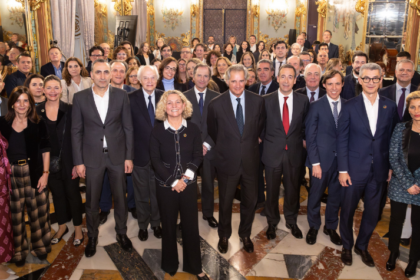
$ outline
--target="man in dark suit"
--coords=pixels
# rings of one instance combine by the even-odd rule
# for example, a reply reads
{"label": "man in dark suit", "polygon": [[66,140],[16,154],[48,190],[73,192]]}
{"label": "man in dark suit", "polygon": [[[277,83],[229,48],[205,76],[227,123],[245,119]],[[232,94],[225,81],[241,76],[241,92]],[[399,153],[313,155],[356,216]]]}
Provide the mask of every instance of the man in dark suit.
{"label": "man in dark suit", "polygon": [[57,46],[53,46],[49,49],[48,53],[50,61],[51,62],[47,63],[41,67],[41,75],[45,77],[49,75],[56,75],[58,78],[63,79],[62,76],[62,72],[64,68],[65,63],[61,61],[62,57],[62,53],[59,47]]}
{"label": "man in dark suit", "polygon": [[375,63],[367,63],[360,68],[360,74],[358,78],[363,90],[362,94],[348,101],[341,111],[341,115],[338,122],[337,141],[337,153],[339,180],[342,186],[341,201],[340,230],[343,246],[341,258],[345,265],[352,265],[352,249],[354,244],[353,233],[353,217],[360,199],[364,194],[364,211],[359,232],[355,246],[356,254],[361,255],[362,261],[372,268],[375,264],[368,250],[368,244],[374,229],[377,224],[381,198],[385,182],[390,180],[392,172],[389,163],[389,145],[393,130],[398,120],[397,107],[394,102],[378,94],[378,89],[382,81],[382,68]]}
{"label": "man in dark suit", "polygon": [[[110,63],[111,72],[111,76],[110,85],[113,87],[124,90],[125,92],[130,93],[136,90],[135,88],[129,86],[124,84],[124,81],[126,76],[126,72],[128,69],[128,64],[124,61],[119,61],[115,60]],[[100,217],[100,223],[101,225],[105,223],[112,207],[112,195],[108,172],[105,172],[103,187],[99,204],[101,211],[99,215]],[[131,174],[127,174],[127,195],[128,211],[131,213],[133,217],[137,219],[137,214],[133,184],[132,178]]]}
{"label": "man in dark suit", "polygon": [[352,65],[350,65],[346,67],[346,72],[345,70],[346,76],[352,73],[353,69]]}
{"label": "man in dark suit", "polygon": [[368,58],[366,54],[362,52],[355,52],[352,58],[352,66],[353,70],[351,74],[347,75],[344,80],[344,84],[343,89],[341,95],[341,97],[347,100],[351,99],[352,98],[361,94],[362,89],[358,82],[359,72],[361,67],[368,62]]}
{"label": "man in dark suit", "polygon": [[327,95],[311,103],[310,109],[306,121],[306,126],[305,130],[307,150],[308,152],[306,161],[306,165],[309,169],[311,174],[311,186],[309,190],[308,201],[308,212],[307,216],[310,229],[306,237],[306,242],[311,245],[316,243],[318,231],[321,225],[321,218],[320,213],[321,199],[327,187],[329,195],[327,207],[325,214],[325,223],[323,231],[326,235],[329,235],[332,242],[337,245],[342,245],[340,236],[336,232],[338,224],[338,215],[341,197],[341,186],[338,180],[337,160],[336,151],[336,142],[337,124],[340,112],[343,107],[345,101],[340,96],[344,80],[342,73],[336,70],[332,70],[324,73],[323,82]]}
{"label": "man in dark suit", "polygon": [[299,93],[307,96],[309,101],[311,103],[317,100],[326,94],[325,90],[319,87],[321,75],[321,67],[317,64],[313,63],[309,63],[305,68],[304,75],[305,83],[305,87],[295,90],[296,93]]}
{"label": "man in dark suit", "polygon": [[258,145],[260,136],[264,126],[265,110],[263,98],[249,91],[244,90],[248,75],[247,69],[242,65],[238,64],[229,67],[225,74],[225,78],[230,90],[211,101],[208,110],[208,133],[215,143],[212,163],[215,165],[218,176],[219,188],[219,226],[218,230],[219,238],[218,248],[221,253],[226,253],[228,249],[228,241],[232,232],[231,220],[232,212],[232,205],[237,185],[241,184],[241,207],[239,233],[240,238],[244,245],[244,249],[249,253],[253,252],[253,244],[250,237],[255,208],[257,201],[258,186],[259,150]]}
{"label": "man in dark suit", "polygon": [[[397,56],[396,61],[397,59],[397,64],[399,61],[406,60],[411,60],[411,55],[409,52],[403,51],[397,54]],[[411,84],[418,85],[420,85],[420,74],[416,71],[415,71],[411,81]],[[395,83],[397,79],[394,76],[394,80],[393,82]]]}
{"label": "man in dark suit", "polygon": [[307,97],[301,94],[297,94],[293,92],[293,86],[296,80],[297,71],[293,66],[286,64],[281,67],[278,78],[279,86],[279,90],[264,97],[265,101],[266,119],[265,132],[262,140],[264,145],[262,159],[266,170],[267,194],[265,213],[267,217],[268,227],[266,234],[268,239],[275,239],[277,226],[280,221],[279,204],[279,197],[280,187],[282,180],[285,189],[284,208],[284,213],[286,221],[286,227],[290,229],[294,238],[303,238],[302,233],[296,223],[299,209],[300,177],[302,166],[304,162],[302,154],[304,150],[304,144],[305,120],[309,107],[309,101]]}
{"label": "man in dark suit", "polygon": [[74,96],[72,118],[72,134],[73,158],[79,178],[87,178],[86,205],[86,215],[89,240],[85,250],[86,257],[92,257],[96,252],[96,246],[98,242],[99,212],[99,201],[102,189],[102,184],[105,171],[108,172],[114,198],[117,241],[124,250],[130,251],[132,247],[131,241],[127,236],[127,204],[125,196],[126,192],[126,178],[125,173],[131,173],[133,168],[133,130],[130,106],[127,93],[120,89],[109,86],[110,74],[109,64],[104,59],[98,59],[92,65],[91,77],[94,83],[93,87],[79,92]]}
{"label": "man in dark suit", "polygon": [[15,87],[23,85],[27,77],[33,73],[30,73],[30,72],[32,68],[32,59],[29,53],[21,53],[17,58],[17,71],[9,75],[7,75],[4,81],[5,85],[5,89],[7,93],[8,98]]}
{"label": "man in dark suit", "polygon": [[160,218],[156,194],[156,187],[154,170],[152,166],[149,151],[149,146],[150,138],[154,125],[159,121],[155,119],[155,113],[156,107],[164,91],[156,89],[158,77],[158,73],[156,68],[151,66],[141,66],[138,73],[138,78],[142,86],[142,88],[133,92],[129,95],[134,134],[134,165],[132,175],[131,175],[134,188],[134,192],[139,230],[138,236],[141,241],[146,241],[148,238],[148,228],[149,224],[154,232],[154,236],[158,238],[162,237],[160,222]]}
{"label": "man in dark suit", "polygon": [[[270,60],[260,60],[257,65],[257,73],[259,82],[249,87],[249,91],[251,91],[261,96],[274,92],[278,90],[279,86],[277,82],[273,77],[274,73],[274,69],[273,65]],[[262,208],[265,201],[265,193],[264,166],[260,159],[260,163],[258,177],[258,192],[257,209]],[[261,143],[259,144],[260,152],[260,156],[262,156],[263,148],[263,144]]]}
{"label": "man in dark suit", "polygon": [[305,40],[304,45],[305,48],[307,49],[311,49],[312,47],[311,43],[307,40],[307,36],[306,32],[302,32],[301,35],[303,35]]}
{"label": "man in dark suit", "polygon": [[[330,30],[326,30],[323,34],[323,43],[324,43],[328,44],[328,48],[329,50],[328,54],[329,58],[338,58],[339,56],[339,50],[338,46],[332,43],[331,44],[332,33]],[[320,45],[318,45],[315,51],[318,52]]]}
{"label": "man in dark suit", "polygon": [[286,64],[287,46],[287,44],[283,41],[278,41],[274,46],[274,52],[275,56],[273,60],[273,65],[275,72],[275,77],[279,76],[278,75],[279,70],[282,65]]}
{"label": "man in dark suit", "polygon": [[[303,35],[302,34],[297,37],[296,42],[297,43],[301,46],[300,52],[306,51],[305,52],[309,49],[308,48],[304,46],[305,40]],[[291,51],[291,48],[290,48],[287,54],[287,57],[289,57],[293,55]]]}
{"label": "man in dark suit", "polygon": [[90,60],[86,69],[89,73],[90,75],[92,64],[95,60],[103,58],[105,53],[101,46],[94,46],[89,49],[89,58]]}
{"label": "man in dark suit", "polygon": [[210,227],[214,228],[218,228],[218,221],[213,217],[214,207],[214,181],[216,173],[216,170],[211,161],[214,157],[214,150],[215,144],[211,137],[208,135],[207,123],[208,107],[210,102],[221,94],[207,88],[209,82],[211,78],[211,68],[205,64],[199,64],[194,68],[193,80],[195,87],[183,93],[192,104],[193,108],[193,113],[191,117],[191,122],[196,124],[201,130],[203,153],[204,159],[200,171],[202,179],[202,185],[201,189],[202,199],[202,205],[203,219],[207,221]]}
{"label": "man in dark suit", "polygon": [[292,65],[295,69],[297,74],[296,81],[293,87],[293,90],[297,90],[298,89],[303,88],[307,85],[306,84],[304,77],[300,75],[301,70],[303,66],[303,62],[301,60],[298,56],[292,56],[287,59],[287,64],[288,64]]}

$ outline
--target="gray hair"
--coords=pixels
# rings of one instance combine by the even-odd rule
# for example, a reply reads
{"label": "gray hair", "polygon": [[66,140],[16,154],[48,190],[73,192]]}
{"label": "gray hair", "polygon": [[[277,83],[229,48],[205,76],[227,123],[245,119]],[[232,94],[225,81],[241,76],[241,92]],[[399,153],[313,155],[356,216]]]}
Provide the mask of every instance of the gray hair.
{"label": "gray hair", "polygon": [[208,69],[209,73],[209,77],[211,78],[211,70],[210,66],[209,66],[206,64],[202,63],[198,63],[195,67],[193,72],[193,76],[194,78],[199,67],[200,68],[204,68]]}
{"label": "gray hair", "polygon": [[359,71],[359,77],[361,77],[364,70],[378,70],[379,72],[379,76],[382,76],[382,67],[375,63],[367,63],[362,65]]}
{"label": "gray hair", "polygon": [[143,65],[142,67],[141,65],[137,73],[137,78],[140,82],[141,81],[141,77],[144,70],[149,69],[153,71],[156,77],[156,81],[159,80],[159,73],[157,67],[154,65]]}
{"label": "gray hair", "polygon": [[112,60],[109,65],[110,65],[111,70],[113,66],[115,63],[120,63],[125,67],[126,71],[127,72],[129,68],[128,64],[124,61],[120,60]]}
{"label": "gray hair", "polygon": [[98,63],[104,63],[110,67],[110,65],[107,60],[103,59],[98,59],[92,62],[92,69],[91,67],[92,71],[94,69],[94,65]]}
{"label": "gray hair", "polygon": [[224,77],[226,82],[230,80],[231,72],[243,72],[246,80],[248,79],[248,71],[246,67],[241,64],[237,64],[230,66],[226,71],[226,72]]}
{"label": "gray hair", "polygon": [[259,66],[261,63],[268,63],[270,66],[270,71],[274,71],[273,72],[275,71],[273,64],[270,60],[264,59],[260,59],[262,60],[258,61],[257,66],[257,70]]}
{"label": "gray hair", "polygon": [[321,77],[322,73],[322,69],[321,66],[315,63],[310,63],[305,67],[304,72],[304,78],[306,79],[308,71],[309,71],[308,69],[313,66],[317,66],[318,69]]}
{"label": "gray hair", "polygon": [[292,58],[298,58],[299,60],[300,67],[303,67],[304,65],[302,59],[299,58],[301,57],[294,55],[292,57],[291,55],[288,59],[287,57],[286,63],[289,63],[289,60]]}
{"label": "gray hair", "polygon": [[303,47],[301,45],[297,43],[293,43],[291,46],[291,49],[296,46],[299,46],[299,48]]}
{"label": "gray hair", "polygon": [[405,63],[411,63],[413,68],[413,71],[415,71],[415,65],[413,61],[409,59],[404,59],[402,60],[398,62],[397,61],[396,68],[394,69],[398,69],[400,64]]}

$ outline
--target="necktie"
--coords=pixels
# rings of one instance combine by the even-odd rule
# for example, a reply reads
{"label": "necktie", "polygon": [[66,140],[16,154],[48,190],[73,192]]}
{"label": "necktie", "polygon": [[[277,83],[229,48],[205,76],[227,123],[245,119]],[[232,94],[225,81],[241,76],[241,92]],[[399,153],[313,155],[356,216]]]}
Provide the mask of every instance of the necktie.
{"label": "necktie", "polygon": [[337,104],[338,106],[338,101],[334,101],[336,102],[332,102],[333,106],[334,106],[333,109],[333,115],[336,127],[337,129],[338,123],[338,109]]}
{"label": "necktie", "polygon": [[199,105],[201,116],[203,113],[203,109],[204,105],[203,96],[204,93],[199,93],[200,97],[199,101]]}
{"label": "necktie", "polygon": [[241,135],[242,136],[244,128],[244,122],[243,115],[242,106],[240,102],[240,98],[235,99],[238,101],[236,112],[236,119],[239,130],[239,131]]}
{"label": "necktie", "polygon": [[148,106],[147,110],[148,108],[148,113],[150,118],[152,127],[154,127],[155,117],[154,108],[152,103],[151,96],[148,97],[149,101]]}
{"label": "necktie", "polygon": [[263,85],[262,88],[261,92],[261,96],[264,96],[266,93],[266,86]]}
{"label": "necktie", "polygon": [[404,108],[405,96],[406,88],[402,88],[402,93],[399,100],[398,105],[398,112],[400,119],[401,120],[402,120],[404,112]]}
{"label": "necktie", "polygon": [[311,103],[315,101],[314,97],[316,92],[311,92],[310,104]]}
{"label": "necktie", "polygon": [[[283,114],[283,125],[286,135],[287,135],[289,128],[289,112],[287,102],[288,97],[284,97]],[[285,148],[286,150],[288,149],[287,144]]]}

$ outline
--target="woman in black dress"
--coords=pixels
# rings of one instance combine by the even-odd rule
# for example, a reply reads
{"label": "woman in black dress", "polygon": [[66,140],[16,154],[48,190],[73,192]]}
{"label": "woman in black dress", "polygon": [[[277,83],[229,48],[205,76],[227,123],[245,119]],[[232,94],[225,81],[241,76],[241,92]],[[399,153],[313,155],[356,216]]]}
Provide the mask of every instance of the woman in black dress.
{"label": "woman in black dress", "polygon": [[219,88],[221,94],[229,89],[224,79],[224,77],[226,70],[233,64],[225,57],[219,57],[216,62],[216,66],[214,70],[214,74],[212,77],[212,79],[217,85]]}
{"label": "woman in black dress", "polygon": [[247,52],[251,52],[249,43],[247,41],[243,41],[240,48],[236,54],[236,58],[237,62],[241,61],[242,55],[243,55]]}
{"label": "woman in black dress", "polygon": [[82,221],[82,201],[79,189],[79,180],[73,163],[71,137],[71,123],[72,105],[68,104],[60,100],[62,89],[59,78],[54,75],[50,75],[45,78],[44,83],[44,90],[47,100],[44,104],[37,106],[37,114],[43,119],[47,127],[47,130],[50,136],[51,150],[51,158],[58,157],[61,159],[61,170],[55,172],[51,169],[48,186],[53,195],[53,200],[59,228],[51,242],[53,245],[59,243],[68,230],[66,223],[68,220],[67,212],[71,213],[75,230],[75,234],[73,244],[77,247],[83,242],[84,238],[81,227]]}
{"label": "woman in black dress", "polygon": [[31,75],[27,77],[24,83],[24,86],[28,88],[30,92],[34,99],[35,105],[36,106],[43,104],[46,102],[46,98],[45,98],[43,86],[44,82],[44,78],[42,75],[38,74],[31,74]]}
{"label": "woman in black dress", "polygon": [[192,114],[192,105],[180,91],[170,90],[164,93],[156,107],[156,119],[163,121],[156,124],[153,129],[150,144],[150,151],[151,161],[155,170],[157,198],[162,224],[162,269],[172,276],[177,272],[179,264],[178,260],[176,232],[178,212],[180,212],[182,223],[183,255],[183,270],[194,275],[199,279],[209,279],[202,271],[198,222],[197,191],[196,172],[203,159],[203,150],[200,129],[193,123],[187,120]]}

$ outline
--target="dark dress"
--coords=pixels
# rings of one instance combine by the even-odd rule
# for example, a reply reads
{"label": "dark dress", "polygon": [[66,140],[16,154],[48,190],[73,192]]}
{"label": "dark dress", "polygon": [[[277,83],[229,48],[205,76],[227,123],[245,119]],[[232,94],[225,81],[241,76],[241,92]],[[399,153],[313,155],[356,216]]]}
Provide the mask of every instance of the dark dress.
{"label": "dark dress", "polygon": [[229,88],[225,81],[219,78],[215,75],[214,76],[213,74],[212,79],[218,86],[221,94],[222,93],[223,93],[229,89]]}
{"label": "dark dress", "polygon": [[[200,274],[202,270],[198,224],[197,191],[196,172],[203,159],[201,131],[194,123],[187,121],[187,126],[182,126],[176,131],[170,128],[165,129],[164,123],[156,123],[154,127],[150,141],[150,154],[152,164],[155,170],[157,198],[162,224],[162,262],[161,266],[164,271],[170,273],[176,272],[178,268],[177,237],[176,233],[177,225],[178,212],[180,212],[182,223],[183,255],[183,270],[189,273],[196,275]],[[194,179],[189,181],[185,190],[179,193],[172,190],[172,184],[179,178],[189,169],[194,172]]]}

